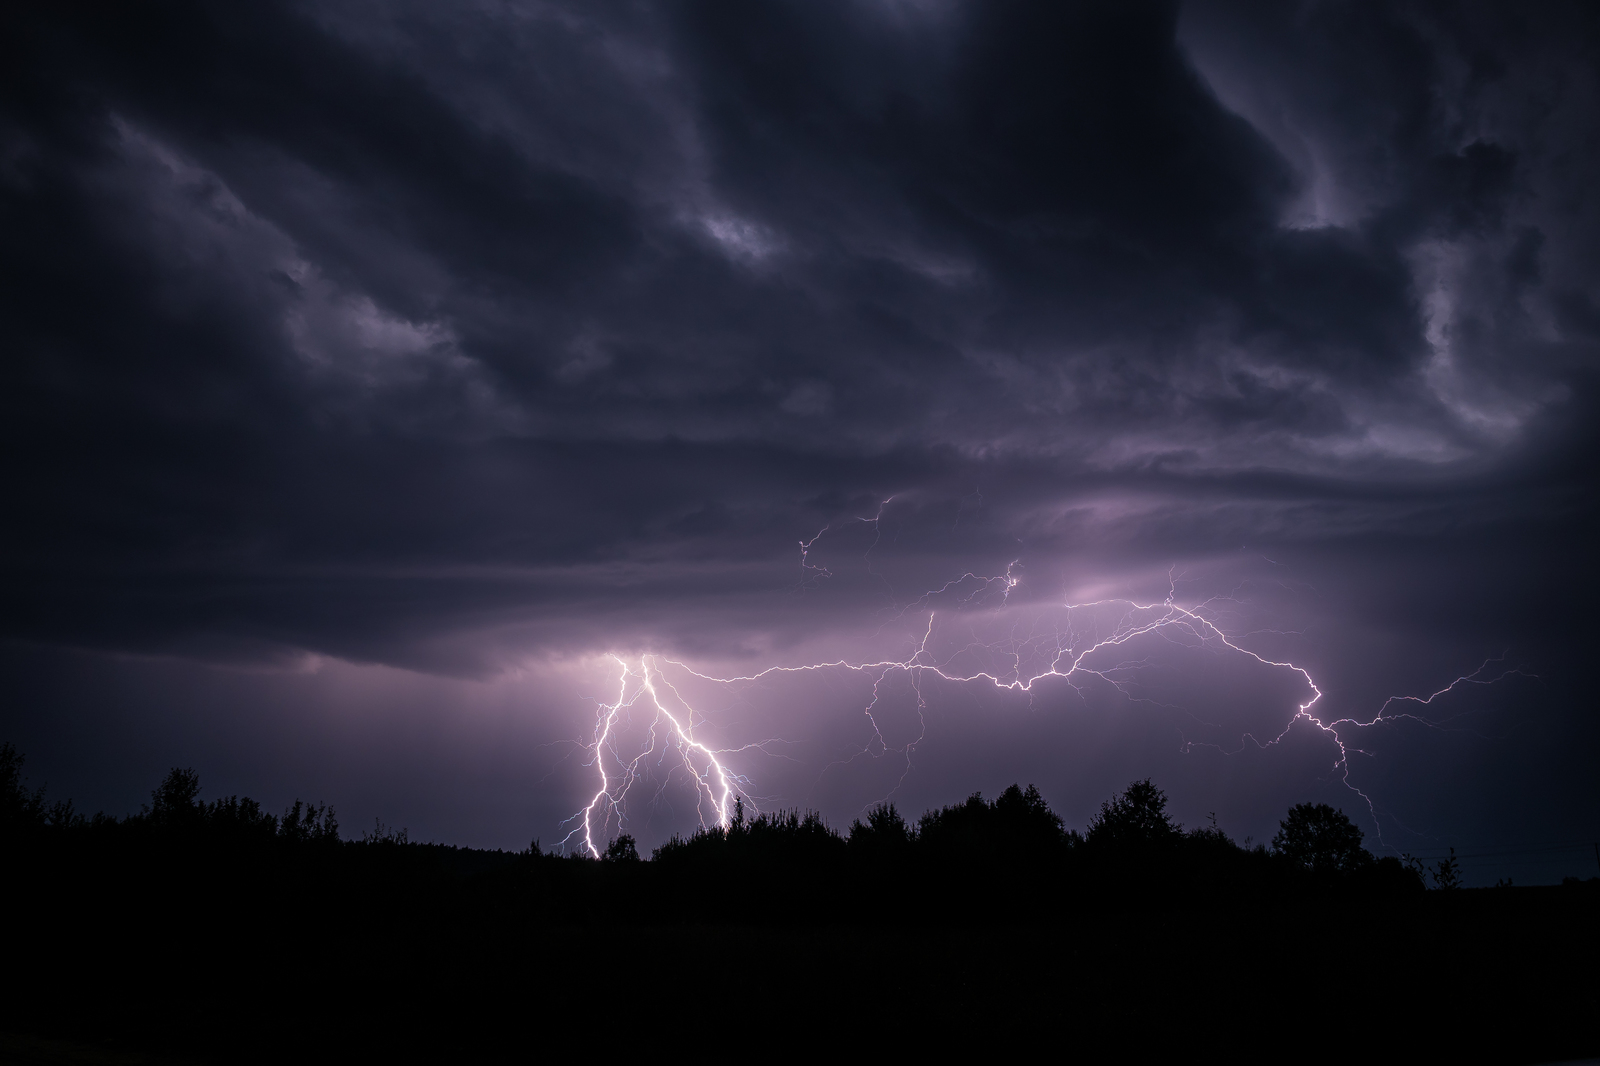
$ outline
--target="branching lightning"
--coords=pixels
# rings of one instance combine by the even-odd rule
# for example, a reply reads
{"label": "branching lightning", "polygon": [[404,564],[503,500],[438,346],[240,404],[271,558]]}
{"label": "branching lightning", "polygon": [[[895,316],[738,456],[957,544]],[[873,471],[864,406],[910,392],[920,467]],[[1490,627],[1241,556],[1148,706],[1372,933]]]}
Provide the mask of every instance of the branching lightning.
{"label": "branching lightning", "polygon": [[[592,856],[601,856],[599,841],[605,841],[612,826],[623,829],[625,800],[640,780],[653,755],[659,763],[671,752],[677,760],[674,769],[680,769],[694,782],[701,824],[727,825],[736,787],[748,786],[748,780],[725,767],[723,757],[743,751],[766,748],[759,744],[730,749],[713,749],[694,736],[696,713],[660,671],[660,659],[646,654],[632,664],[618,656],[611,657],[620,667],[618,695],[613,703],[601,705],[590,753],[600,781],[597,790],[582,810],[568,821],[574,825],[560,844],[565,847],[577,842]],[[642,702],[649,707],[648,744],[630,759],[621,755],[615,735],[633,708]]]}
{"label": "branching lightning", "polygon": [[[906,656],[875,661],[834,660],[798,665],[775,665],[747,675],[716,676],[664,656],[612,657],[620,669],[616,700],[599,705],[593,739],[587,746],[599,780],[589,803],[569,820],[572,828],[563,842],[598,857],[611,832],[626,830],[626,800],[640,785],[647,765],[670,763],[669,773],[692,781],[700,824],[727,826],[734,797],[749,796],[749,780],[729,768],[728,757],[756,749],[769,754],[777,739],[735,748],[714,748],[695,737],[695,724],[706,720],[667,678],[667,669],[712,685],[735,687],[792,675],[837,671],[871,677],[871,697],[862,709],[870,735],[859,752],[822,770],[865,757],[901,756],[905,762],[891,797],[911,770],[915,749],[926,738],[924,683],[987,684],[1000,691],[1033,694],[1040,685],[1061,683],[1082,693],[1084,684],[1104,683],[1130,699],[1138,699],[1129,686],[1145,662],[1124,655],[1132,644],[1157,638],[1243,657],[1267,668],[1296,674],[1306,691],[1278,733],[1265,741],[1245,732],[1235,753],[1249,743],[1263,749],[1281,744],[1298,723],[1314,728],[1334,744],[1333,774],[1363,801],[1377,824],[1377,809],[1372,798],[1351,780],[1351,756],[1373,754],[1355,745],[1357,731],[1404,719],[1432,728],[1447,728],[1450,717],[1431,718],[1422,711],[1461,687],[1489,685],[1522,671],[1493,668],[1502,660],[1490,660],[1427,696],[1390,696],[1370,718],[1322,716],[1317,710],[1325,695],[1307,668],[1254,651],[1219,627],[1212,600],[1185,607],[1179,603],[1171,574],[1166,597],[1153,603],[1116,598],[1058,605],[1050,611],[1051,624],[1021,632],[1018,623],[999,641],[961,640],[954,616],[974,608],[997,620],[1020,581],[1014,559],[1000,576],[966,573],[910,601],[899,616],[926,610],[926,624]],[[877,716],[885,680],[904,674],[916,696],[918,731],[911,740],[895,746],[886,738]],[[637,711],[649,717],[642,749],[626,757],[617,743],[618,733]],[[809,559],[812,548],[830,526],[800,544],[801,585],[832,573]],[[947,593],[954,601],[954,609],[934,609],[927,604]],[[876,526],[889,501],[884,501],[875,517],[854,520]]]}

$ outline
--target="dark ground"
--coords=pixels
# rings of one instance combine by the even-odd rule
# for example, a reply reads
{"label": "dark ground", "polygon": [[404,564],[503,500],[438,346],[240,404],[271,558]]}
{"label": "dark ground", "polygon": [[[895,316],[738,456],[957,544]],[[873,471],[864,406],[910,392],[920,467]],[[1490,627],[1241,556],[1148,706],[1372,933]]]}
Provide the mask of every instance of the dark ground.
{"label": "dark ground", "polygon": [[698,1054],[764,1057],[793,1050],[928,1051],[1040,1044],[1047,1055],[1335,1059],[1408,1056],[1428,1061],[1552,1062],[1599,1053],[1600,885],[1431,892],[1398,902],[1329,902],[1259,909],[1162,903],[1067,905],[1049,921],[1008,924],[1004,912],[973,923],[898,920],[894,899],[860,899],[860,925],[763,924],[761,885],[733,886],[694,912],[657,909],[646,899],[615,920],[570,924],[533,901],[522,911],[463,898],[289,898],[270,904],[248,886],[196,885],[190,898],[154,899],[138,885],[97,885],[98,905],[58,890],[10,908],[0,1061],[22,1063],[240,1062],[403,1059],[528,1061],[580,1052],[650,1055],[684,1041]]}
{"label": "dark ground", "polygon": [[414,843],[392,832],[345,841],[328,809],[297,803],[280,818],[239,797],[201,803],[194,773],[174,768],[139,815],[88,819],[19,785],[17,753],[7,748],[0,839],[6,921],[0,989],[0,1063],[531,1061],[549,1057],[679,1054],[760,1059],[808,1054],[979,1054],[1316,1061],[1408,1057],[1426,1061],[1555,1062],[1600,1053],[1600,879],[1546,887],[1462,889],[1444,863],[1431,874],[1363,851],[1360,834],[1340,812],[1313,804],[1292,807],[1272,848],[1241,846],[1214,828],[1180,831],[1164,813],[1164,793],[1145,780],[1105,803],[1085,835],[1068,830],[1031,787],[926,812],[914,826],[884,806],[840,835],[815,816],[773,812],[676,839],[642,862],[629,836],[611,841],[604,860]]}

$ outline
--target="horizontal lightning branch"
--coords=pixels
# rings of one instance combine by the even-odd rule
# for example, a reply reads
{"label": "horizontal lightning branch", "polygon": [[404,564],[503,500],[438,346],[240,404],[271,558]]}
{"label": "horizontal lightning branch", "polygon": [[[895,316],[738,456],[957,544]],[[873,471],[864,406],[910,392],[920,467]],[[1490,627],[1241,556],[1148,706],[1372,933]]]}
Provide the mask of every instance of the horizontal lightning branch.
{"label": "horizontal lightning branch", "polygon": [[[1289,661],[1271,658],[1245,647],[1208,617],[1209,601],[1189,608],[1176,603],[1174,581],[1165,599],[1150,604],[1117,598],[1061,605],[1066,629],[990,643],[976,641],[939,655],[931,647],[944,612],[929,609],[921,638],[905,658],[858,662],[843,659],[800,665],[772,666],[751,674],[725,677],[704,673],[679,660],[646,654],[631,660],[612,655],[620,670],[616,700],[600,705],[593,737],[587,745],[599,781],[588,804],[568,821],[572,827],[562,842],[597,856],[612,832],[626,829],[625,805],[651,763],[670,762],[669,775],[684,775],[695,787],[700,826],[728,826],[732,801],[749,783],[727,767],[726,758],[741,751],[766,750],[774,741],[731,749],[714,748],[695,737],[695,721],[705,721],[662,672],[668,667],[696,680],[723,686],[745,685],[784,676],[837,671],[871,676],[871,698],[862,709],[871,730],[867,744],[851,759],[895,752],[905,758],[900,783],[911,768],[913,751],[926,735],[922,687],[928,680],[956,684],[987,683],[1002,691],[1032,693],[1040,684],[1063,682],[1076,687],[1089,678],[1108,683],[1126,696],[1128,679],[1144,663],[1116,650],[1153,637],[1229,651],[1269,668],[1297,674],[1307,692],[1277,734],[1264,742],[1245,732],[1240,741],[1265,749],[1281,743],[1298,722],[1308,724],[1333,742],[1336,754],[1332,767],[1346,787],[1360,796],[1377,822],[1375,802],[1350,779],[1350,754],[1371,754],[1353,746],[1348,733],[1401,719],[1440,729],[1449,719],[1432,719],[1419,712],[1462,686],[1490,685],[1520,671],[1508,668],[1492,674],[1493,659],[1427,696],[1392,696],[1369,719],[1321,717],[1315,710],[1325,694],[1307,669]],[[875,715],[886,678],[898,674],[908,677],[915,693],[919,730],[915,738],[897,747],[887,741]],[[963,608],[987,597],[997,617],[1018,582],[1015,560],[1002,575],[990,577],[967,573],[916,599],[903,614],[941,594],[972,588],[956,602]],[[616,740],[636,711],[648,716],[642,749],[630,757],[623,755]],[[808,557],[826,528],[801,546],[802,581],[830,575]],[[1117,620],[1108,628],[1084,633],[1072,622],[1076,617],[1103,618],[1110,612]],[[965,669],[956,664],[974,655],[990,660],[983,668]],[[883,512],[873,518],[856,520],[876,525]]]}

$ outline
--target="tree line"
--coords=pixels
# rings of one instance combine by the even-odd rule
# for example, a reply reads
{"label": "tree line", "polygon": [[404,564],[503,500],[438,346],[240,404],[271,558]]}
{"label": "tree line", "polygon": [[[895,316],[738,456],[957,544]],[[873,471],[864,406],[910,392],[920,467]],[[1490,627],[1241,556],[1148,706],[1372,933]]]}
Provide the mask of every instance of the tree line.
{"label": "tree line", "polygon": [[[1013,787],[906,818],[892,803],[877,806],[838,831],[813,812],[752,812],[739,802],[730,823],[671,839],[645,858],[629,836],[613,838],[601,859],[556,854],[538,846],[504,852],[418,842],[383,825],[350,839],[327,805],[298,802],[275,814],[247,797],[206,798],[192,770],[170,771],[135,815],[87,815],[25,783],[21,755],[0,744],[0,864],[8,896],[7,966],[0,968],[0,1030],[65,1034],[127,1047],[178,1050],[204,1061],[307,1061],[308,1049],[335,1060],[527,1061],[529,1042],[600,1018],[607,1032],[636,1018],[642,1037],[657,1041],[661,997],[709,1009],[752,966],[785,1008],[744,1001],[730,1024],[753,1028],[842,1025],[852,996],[881,1008],[881,1017],[926,1018],[984,1032],[1071,1009],[1074,1025],[1124,1037],[1149,1024],[1151,974],[1162,974],[1164,995],[1199,997],[1201,1026],[1247,1002],[1273,1002],[1285,986],[1366,988],[1373,959],[1426,960],[1435,972],[1556,973],[1574,935],[1594,943],[1589,893],[1440,892],[1435,870],[1372,855],[1344,813],[1317,803],[1291,807],[1269,843],[1236,842],[1213,823],[1186,829],[1169,816],[1165,794],[1150,781],[1137,781],[1104,802],[1083,830],[1069,829],[1034,788]],[[1519,978],[1506,992],[1524,1017],[1581,1017],[1592,987]],[[1466,1033],[1485,1012],[1424,987],[1419,994]],[[1547,1059],[1588,1050],[1556,1041]]]}
{"label": "tree line", "polygon": [[[979,794],[908,820],[893,803],[879,804],[840,833],[815,812],[785,811],[750,813],[741,797],[729,825],[708,827],[666,841],[643,863],[634,837],[623,833],[609,842],[600,861],[548,853],[535,842],[521,854],[418,843],[380,823],[356,839],[344,838],[332,808],[297,800],[279,816],[247,797],[201,798],[201,782],[191,769],[173,768],[134,816],[82,815],[69,800],[48,801],[44,790],[26,787],[21,753],[0,744],[0,829],[10,850],[45,849],[59,861],[93,865],[98,854],[145,867],[248,866],[255,876],[275,866],[338,880],[382,868],[384,877],[418,882],[486,876],[559,895],[584,896],[604,882],[603,896],[647,887],[692,899],[721,885],[768,882],[768,909],[788,897],[804,913],[849,918],[849,909],[819,905],[845,891],[946,883],[979,910],[1020,882],[1049,883],[1068,890],[1137,898],[1173,892],[1253,898],[1342,891],[1391,895],[1460,885],[1452,859],[1426,870],[1419,861],[1375,856],[1364,847],[1363,832],[1340,809],[1306,802],[1290,808],[1269,844],[1235,841],[1215,824],[1186,829],[1168,814],[1166,794],[1149,780],[1136,781],[1103,803],[1084,831],[1069,829],[1033,786],[1012,786],[990,801]],[[574,917],[597,910],[581,903],[565,911]]]}

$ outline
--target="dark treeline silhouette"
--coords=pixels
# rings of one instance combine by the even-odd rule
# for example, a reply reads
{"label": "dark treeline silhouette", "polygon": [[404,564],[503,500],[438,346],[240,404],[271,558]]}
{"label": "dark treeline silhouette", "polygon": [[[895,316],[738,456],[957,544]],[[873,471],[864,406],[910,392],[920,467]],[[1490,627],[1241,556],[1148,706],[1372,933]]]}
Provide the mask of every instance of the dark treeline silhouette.
{"label": "dark treeline silhouette", "polygon": [[[1425,955],[1432,973],[1497,966],[1526,975],[1528,944],[1596,942],[1591,893],[1547,890],[1426,891],[1421,865],[1373,856],[1345,814],[1322,804],[1292,807],[1269,845],[1238,843],[1213,824],[1188,830],[1171,820],[1162,790],[1143,780],[1107,800],[1083,830],[1069,829],[1032,786],[969,799],[910,819],[885,803],[838,832],[813,812],[749,812],[741,800],[731,825],[669,840],[644,861],[630,836],[611,839],[601,860],[528,849],[517,853],[418,843],[382,825],[348,840],[328,806],[297,801],[277,815],[247,797],[206,798],[192,770],[171,770],[138,814],[88,816],[26,784],[20,754],[0,745],[0,841],[10,914],[0,1028],[92,1038],[122,1046],[183,1051],[206,1061],[451,1058],[485,1061],[527,1058],[527,1027],[578,1034],[604,1003],[608,1035],[664,1036],[648,1010],[633,1019],[620,992],[640,972],[711,993],[752,968],[790,1002],[780,1025],[803,1016],[824,1027],[843,987],[856,989],[883,1012],[937,1011],[941,1024],[971,1031],[1058,1014],[1069,1001],[1081,1024],[1139,1032],[1147,1005],[1116,990],[1146,983],[1153,966],[1212,1010],[1235,1009],[1237,997],[1281,995],[1281,982],[1366,981],[1372,948],[1334,950],[1356,925],[1362,945],[1390,943],[1409,966]],[[1527,980],[1504,992],[1527,1017],[1583,1012],[1593,983],[1552,988]],[[1539,1051],[1552,1058],[1592,1050],[1552,1021]],[[688,1006],[717,1012],[726,1033],[757,1022],[691,995]],[[1465,1027],[1482,1013],[1459,997],[1434,1005]],[[1435,887],[1454,883],[1454,868],[1432,871]]]}
{"label": "dark treeline silhouette", "polygon": [[[1403,896],[1423,889],[1422,870],[1395,858],[1376,858],[1362,847],[1362,833],[1342,812],[1324,805],[1300,805],[1290,810],[1271,846],[1239,844],[1214,825],[1186,832],[1167,815],[1165,794],[1147,779],[1108,800],[1084,832],[1069,830],[1033,787],[1010,786],[991,802],[976,793],[962,803],[927,812],[911,823],[891,804],[880,805],[839,834],[814,813],[791,811],[746,816],[741,801],[730,826],[706,828],[655,849],[652,875],[668,891],[684,883],[693,894],[748,879],[762,883],[766,902],[790,898],[796,905],[787,920],[850,920],[862,887],[883,893],[918,885],[926,894],[909,894],[901,905],[944,921],[1042,920],[1058,913],[1062,895],[1090,895],[1143,903],[1179,892],[1191,899],[1222,895],[1236,901],[1348,894]],[[632,840],[621,836],[606,857],[637,853]],[[1029,902],[1019,910],[1019,889]],[[951,891],[962,903],[951,908]]]}
{"label": "dark treeline silhouette", "polygon": [[[1376,858],[1362,846],[1363,834],[1340,810],[1308,803],[1291,808],[1271,846],[1238,843],[1214,825],[1186,831],[1168,816],[1165,793],[1146,779],[1107,800],[1084,831],[1069,830],[1034,787],[1011,786],[991,801],[977,794],[908,822],[892,803],[880,805],[838,833],[817,814],[784,811],[749,814],[741,797],[730,824],[671,839],[642,864],[634,838],[623,834],[609,842],[602,861],[544,853],[536,844],[520,854],[417,843],[380,825],[356,840],[345,840],[331,808],[297,800],[279,816],[238,795],[207,801],[193,770],[173,768],[138,815],[84,817],[68,799],[53,802],[24,784],[21,757],[8,743],[0,748],[0,821],[10,853],[91,866],[110,860],[151,877],[197,865],[236,876],[245,867],[254,878],[313,873],[323,881],[379,875],[392,893],[408,878],[420,889],[442,879],[473,882],[490,893],[531,892],[574,921],[634,913],[630,893],[691,903],[717,887],[759,890],[759,914],[720,912],[740,922],[852,921],[862,888],[941,885],[961,895],[955,908],[937,892],[912,895],[898,905],[950,923],[1022,918],[1012,899],[1018,886],[1141,900],[1177,892],[1263,899],[1312,893],[1403,895],[1423,889],[1422,870],[1393,858]],[[1033,893],[1040,905],[1029,921],[1050,915],[1045,895]]]}
{"label": "dark treeline silhouette", "polygon": [[[519,853],[416,842],[380,823],[356,839],[343,838],[331,808],[297,800],[279,816],[235,795],[208,801],[193,770],[173,768],[137,815],[85,817],[69,800],[53,801],[24,783],[22,757],[8,744],[0,746],[0,844],[13,864],[30,867],[66,898],[111,876],[155,893],[206,883],[239,895],[271,893],[360,898],[377,911],[463,906],[478,914],[509,908],[563,924],[656,922],[670,915],[701,924],[837,925],[876,920],[886,906],[900,919],[949,925],[1073,921],[1078,899],[1127,909],[1175,899],[1240,906],[1341,898],[1400,899],[1422,891],[1428,879],[1419,863],[1376,857],[1363,847],[1363,834],[1341,810],[1305,803],[1290,809],[1270,845],[1238,843],[1214,824],[1187,830],[1170,818],[1164,792],[1147,779],[1108,799],[1082,832],[1067,828],[1034,787],[1011,786],[991,801],[978,794],[908,821],[892,802],[877,806],[839,833],[815,813],[784,811],[750,814],[740,798],[730,825],[704,828],[659,846],[646,863],[628,834],[610,840],[601,860],[546,852],[536,844]],[[1435,888],[1460,884],[1451,860],[1430,872]]]}

